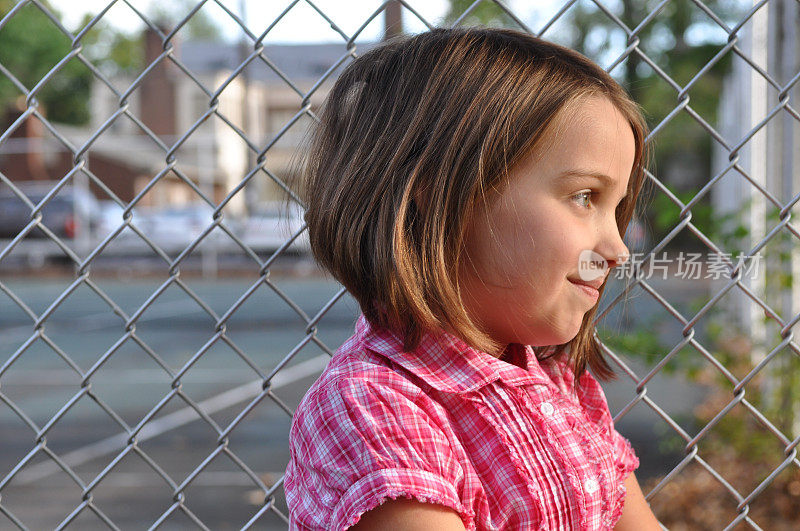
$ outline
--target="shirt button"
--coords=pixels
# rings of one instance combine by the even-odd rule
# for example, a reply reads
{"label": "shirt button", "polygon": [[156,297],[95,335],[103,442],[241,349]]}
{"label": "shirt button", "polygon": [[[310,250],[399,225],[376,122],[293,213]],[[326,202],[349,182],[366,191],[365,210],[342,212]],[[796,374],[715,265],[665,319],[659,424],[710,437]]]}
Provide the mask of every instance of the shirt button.
{"label": "shirt button", "polygon": [[592,478],[585,481],[584,485],[585,489],[588,494],[592,494],[593,493],[599,489],[599,485],[596,479]]}
{"label": "shirt button", "polygon": [[549,417],[549,416],[553,415],[554,411],[554,407],[551,403],[547,402],[545,402],[540,405],[540,410],[542,414]]}

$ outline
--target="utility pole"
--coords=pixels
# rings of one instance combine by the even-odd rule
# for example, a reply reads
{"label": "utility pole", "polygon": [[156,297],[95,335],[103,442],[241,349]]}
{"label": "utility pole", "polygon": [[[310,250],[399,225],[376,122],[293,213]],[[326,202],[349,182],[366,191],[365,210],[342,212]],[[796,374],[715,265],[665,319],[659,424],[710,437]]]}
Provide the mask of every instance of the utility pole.
{"label": "utility pole", "polygon": [[387,40],[403,33],[402,14],[402,6],[398,0],[392,0],[386,4],[384,15],[384,35],[383,40]]}
{"label": "utility pole", "polygon": [[[248,64],[239,75],[241,83],[241,93],[242,131],[249,140],[251,130],[249,117],[250,111],[249,91],[250,81]],[[255,175],[244,189],[245,215],[251,215],[261,198],[261,183],[258,179],[259,175]],[[242,32],[239,47],[239,65],[247,60],[250,53],[246,33]],[[255,158],[249,147],[245,144],[245,171],[241,177],[244,178],[252,169],[255,162]],[[247,26],[246,0],[240,0],[239,9],[242,21]]]}

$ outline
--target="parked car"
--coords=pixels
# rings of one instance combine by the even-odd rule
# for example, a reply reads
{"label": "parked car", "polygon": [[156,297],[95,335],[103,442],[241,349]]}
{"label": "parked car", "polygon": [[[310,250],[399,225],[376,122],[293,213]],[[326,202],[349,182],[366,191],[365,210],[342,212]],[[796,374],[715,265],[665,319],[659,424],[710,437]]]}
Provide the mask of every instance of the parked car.
{"label": "parked car", "polygon": [[[305,225],[303,209],[297,204],[287,208],[280,203],[268,203],[262,205],[243,221],[240,233],[240,237],[244,243],[256,252],[273,252],[279,248]],[[306,229],[294,240],[287,250],[296,253],[305,253],[310,251],[308,233]]]}
{"label": "parked car", "polygon": [[[168,252],[179,252],[195,241],[214,222],[213,215],[214,209],[206,203],[195,202],[183,205],[163,207],[143,207],[137,208],[132,219],[133,224],[159,247]],[[221,230],[217,228],[205,237],[201,245],[213,245],[220,250],[223,245],[227,245],[233,241]],[[237,224],[227,216],[224,218],[226,227],[233,230]]]}
{"label": "parked car", "polygon": [[123,223],[123,208],[115,202],[111,200],[104,200],[99,202],[100,204],[100,221],[97,235],[98,239],[103,239],[109,234],[117,230],[117,228]]}
{"label": "parked car", "polygon": [[[84,229],[92,236],[99,225],[101,213],[99,203],[92,193],[83,188],[77,188],[71,185],[66,185],[42,207],[42,224],[60,238],[73,239]],[[0,182],[0,239],[13,239],[30,223],[32,208],[6,184]],[[36,206],[55,186],[56,182],[29,182],[15,182],[14,185]],[[43,230],[36,226],[25,237],[41,239],[47,237]]]}

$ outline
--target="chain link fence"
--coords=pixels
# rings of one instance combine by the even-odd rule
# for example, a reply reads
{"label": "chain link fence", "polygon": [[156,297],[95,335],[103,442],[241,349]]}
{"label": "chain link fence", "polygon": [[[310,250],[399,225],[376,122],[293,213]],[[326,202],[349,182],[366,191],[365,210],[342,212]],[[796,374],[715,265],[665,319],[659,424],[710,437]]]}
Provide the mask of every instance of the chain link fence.
{"label": "chain link fence", "polygon": [[[239,7],[225,1],[190,2],[178,21],[165,26],[132,0],[111,1],[70,32],[56,8],[41,0],[1,1],[0,37],[16,34],[15,21],[35,17],[59,38],[65,53],[54,57],[37,48],[0,51],[0,92],[9,111],[0,138],[0,187],[24,212],[24,222],[0,244],[0,369],[0,528],[286,528],[288,521],[282,486],[292,408],[351,329],[355,309],[342,288],[326,282],[311,300],[302,284],[277,274],[289,252],[302,264],[304,225],[285,226],[279,244],[261,247],[244,226],[256,219],[255,233],[267,226],[255,216],[261,204],[291,190],[284,185],[298,141],[340,68],[374,42],[356,42],[370,25],[399,23],[398,13],[422,28],[437,25],[416,2],[372,2],[359,25],[345,31],[336,22],[343,5],[289,1],[274,20],[248,24]],[[644,408],[679,440],[681,459],[644,492],[651,505],[667,495],[671,484],[691,470],[703,469],[729,500],[728,515],[713,523],[718,529],[761,528],[752,508],[771,503],[770,487],[787,474],[795,474],[800,497],[798,386],[798,345],[792,334],[798,319],[800,254],[792,211],[798,200],[800,133],[796,97],[800,70],[797,35],[800,10],[797,2],[608,1],[578,2],[574,0],[539,8],[535,27],[530,6],[491,2],[452,2],[446,24],[484,23],[510,25],[553,40],[579,32],[591,44],[599,29],[622,38],[595,49],[592,57],[614,75],[658,83],[663,88],[655,100],[637,84],[630,87],[652,119],[651,106],[666,106],[647,141],[688,135],[686,127],[699,131],[715,157],[707,169],[696,162],[688,196],[677,192],[668,175],[648,174],[656,209],[677,211],[658,240],[630,264],[630,276],[599,313],[598,325],[635,293],[645,296],[679,330],[678,336],[639,371],[609,334],[599,334],[629,388],[615,422]],[[678,308],[671,288],[647,276],[645,264],[682,236],[691,235],[705,251],[721,258],[722,281],[707,283],[708,297],[695,308]],[[769,439],[769,467],[750,470],[752,485],[737,484],[705,456],[708,438],[732,411],[742,410]],[[701,426],[692,426],[648,392],[656,378],[680,357],[691,356],[724,396]],[[93,37],[111,11],[122,11],[145,27],[140,68],[115,71],[97,60],[127,48]],[[649,32],[665,17],[682,18],[699,18],[694,35],[724,35],[704,64],[689,72],[675,61],[692,43]],[[300,11],[329,30],[337,45],[279,46],[265,42],[274,28]],[[179,218],[164,218],[152,227],[142,209],[182,203],[202,203],[202,221],[188,241],[159,239]],[[50,90],[72,79],[84,80],[88,120],[77,126],[55,113]],[[64,219],[48,214],[48,206],[78,190],[89,191],[112,208],[112,221],[101,230],[92,224],[97,205],[82,210],[74,198]],[[243,44],[232,46],[186,38],[201,15],[235,28]],[[235,284],[198,283],[194,263],[199,255],[213,276],[220,254],[238,257]],[[734,261],[719,229],[732,221],[743,259],[766,255],[761,275],[745,279],[743,260]],[[730,331],[740,331],[732,347],[721,351],[701,329],[720,307]],[[109,281],[108,270],[134,275],[147,255],[150,282],[121,285]],[[724,81],[712,95],[697,92],[716,66],[725,61],[733,63]],[[50,285],[43,256],[57,256],[73,273]],[[712,212],[731,214],[704,224],[700,211],[710,201]],[[172,335],[191,314],[199,324],[186,335]],[[47,65],[24,79],[25,64],[14,57]],[[704,100],[721,112],[714,121],[700,109]],[[744,443],[735,432],[726,432],[731,447]],[[35,193],[26,181],[35,179],[47,189]],[[337,332],[322,333],[328,321],[342,325]],[[14,261],[34,249],[40,259]],[[662,38],[660,50],[646,47]]]}

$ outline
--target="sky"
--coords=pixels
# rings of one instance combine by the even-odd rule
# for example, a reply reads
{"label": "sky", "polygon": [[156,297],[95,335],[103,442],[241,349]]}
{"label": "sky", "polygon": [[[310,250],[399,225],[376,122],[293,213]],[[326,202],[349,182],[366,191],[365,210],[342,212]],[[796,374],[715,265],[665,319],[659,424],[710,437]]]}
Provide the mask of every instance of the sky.
{"label": "sky", "polygon": [[[305,0],[217,0],[241,18],[243,5],[248,29],[256,36],[260,36],[287,7],[294,4],[287,14],[270,30],[265,39],[266,43],[311,43],[316,42],[343,43],[345,38],[331,28],[330,24]],[[338,26],[347,38],[351,37],[372,14],[383,5],[384,0],[313,0],[314,4]],[[505,3],[515,15],[534,31],[539,31],[563,6],[568,0],[506,0]],[[75,34],[80,28],[80,23],[86,14],[97,15],[113,0],[48,0],[59,11],[66,28]],[[124,1],[118,0],[104,15],[104,20],[121,30],[133,34],[142,30],[145,24]],[[208,0],[201,9],[218,24],[226,40],[230,42],[242,39],[244,34],[240,26],[213,0]],[[441,24],[449,5],[449,0],[405,0],[408,4],[432,25]],[[593,59],[605,68],[613,64],[625,48],[624,35],[617,31],[612,37],[609,48]],[[712,37],[722,44],[728,36],[708,20],[708,24],[696,25],[694,33],[688,36],[691,44],[698,44]],[[358,41],[378,41],[383,34],[384,18],[381,12],[357,37]],[[543,34],[546,39],[569,45],[569,28],[565,16]],[[410,34],[425,31],[426,25],[404,6],[402,10],[404,30]],[[148,14],[159,0],[127,0],[136,8]],[[186,5],[186,14],[200,0],[168,0],[178,5]],[[605,5],[616,12],[621,7],[616,0],[606,0]],[[596,35],[602,43],[604,35]],[[589,46],[594,42],[590,33]],[[620,69],[617,65],[612,74]],[[668,48],[669,41],[662,44]]]}
{"label": "sky", "polygon": [[[266,38],[266,42],[330,42],[342,39],[307,2],[300,0],[283,20],[272,29]],[[348,35],[352,35],[383,2],[379,0],[314,0],[314,4]],[[252,32],[260,34],[292,2],[288,0],[221,0],[230,9],[241,16],[241,4],[245,4],[246,19]],[[49,0],[63,15],[63,21],[68,29],[75,31],[86,13],[98,14],[108,4],[110,0]],[[119,0],[104,17],[113,25],[128,32],[134,32],[143,28],[143,23],[128,6]],[[556,0],[547,0],[540,2],[529,2],[518,0],[505,3],[523,20],[536,18],[537,11],[555,13],[560,2]],[[409,4],[433,25],[440,22],[448,7],[448,0],[410,0]],[[241,35],[242,29],[219,7],[211,0],[202,9],[207,10],[220,25],[226,38],[233,40]],[[383,32],[383,18],[380,14],[361,33],[358,40],[378,40]],[[424,31],[426,26],[410,12],[403,8],[404,29],[411,33]],[[156,0],[130,0],[131,4],[146,12]]]}

